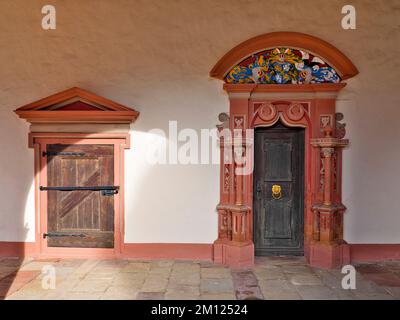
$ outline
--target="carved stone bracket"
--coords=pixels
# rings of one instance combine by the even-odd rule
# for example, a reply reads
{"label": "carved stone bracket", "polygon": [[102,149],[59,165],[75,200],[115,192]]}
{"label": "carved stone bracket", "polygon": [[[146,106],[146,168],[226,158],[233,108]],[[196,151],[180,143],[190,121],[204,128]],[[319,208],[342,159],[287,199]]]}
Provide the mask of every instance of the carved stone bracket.
{"label": "carved stone bracket", "polygon": [[229,114],[224,112],[225,113],[221,113],[218,115],[218,119],[220,122],[220,124],[217,124],[216,127],[220,130],[227,128],[229,128],[229,118],[230,120]]}

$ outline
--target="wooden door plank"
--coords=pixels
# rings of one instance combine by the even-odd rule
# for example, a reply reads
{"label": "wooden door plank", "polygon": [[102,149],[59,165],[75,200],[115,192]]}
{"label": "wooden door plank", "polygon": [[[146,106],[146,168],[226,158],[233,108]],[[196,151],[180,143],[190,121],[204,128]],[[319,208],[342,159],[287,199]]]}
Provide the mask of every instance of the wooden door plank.
{"label": "wooden door plank", "polygon": [[[61,219],[66,215],[82,202],[88,197],[94,193],[92,192],[100,192],[98,191],[92,191],[81,190],[77,191],[57,191],[59,192],[63,192],[67,194],[61,202],[60,205],[58,214]],[[98,181],[100,174],[97,170],[87,179],[89,180],[84,181],[84,186],[90,186],[95,185]]]}

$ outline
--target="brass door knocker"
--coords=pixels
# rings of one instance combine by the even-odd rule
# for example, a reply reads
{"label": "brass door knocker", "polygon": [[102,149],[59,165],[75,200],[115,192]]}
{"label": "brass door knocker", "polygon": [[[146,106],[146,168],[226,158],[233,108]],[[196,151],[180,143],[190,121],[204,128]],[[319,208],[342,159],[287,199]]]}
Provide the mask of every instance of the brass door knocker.
{"label": "brass door knocker", "polygon": [[280,199],[282,198],[282,194],[281,187],[280,185],[272,185],[272,198],[276,200]]}

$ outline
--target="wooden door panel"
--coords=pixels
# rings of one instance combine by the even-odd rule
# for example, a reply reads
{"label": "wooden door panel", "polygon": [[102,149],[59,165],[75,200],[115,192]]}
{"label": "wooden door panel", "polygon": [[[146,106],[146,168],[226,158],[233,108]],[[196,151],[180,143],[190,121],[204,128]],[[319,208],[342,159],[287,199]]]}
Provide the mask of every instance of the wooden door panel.
{"label": "wooden door panel", "polygon": [[[100,230],[99,226],[100,224],[99,208],[100,196],[96,193],[88,191],[83,191],[78,194],[86,194],[82,201],[77,201],[75,206],[67,209],[61,205],[62,209],[60,210],[59,219],[60,230],[66,231],[67,230],[79,229],[92,230]],[[77,192],[69,192],[73,195],[77,194]]]}
{"label": "wooden door panel", "polygon": [[266,159],[266,166],[265,170],[266,180],[270,180],[291,181],[292,177],[292,162],[291,164],[292,145],[291,140],[284,140],[272,139],[265,143],[265,147],[264,151]]}
{"label": "wooden door panel", "polygon": [[[304,231],[303,227],[304,163],[304,129],[287,128],[280,123],[271,128],[256,129],[255,136],[254,200],[254,241],[256,255],[303,254]],[[272,195],[272,185],[280,185],[281,191],[280,196]]]}
{"label": "wooden door panel", "polygon": [[[58,193],[60,197],[59,201],[60,201],[58,209],[58,217],[62,218],[77,207],[81,205],[84,200],[88,197],[93,195],[97,195],[98,200],[100,200],[98,193],[94,194],[93,191],[78,191],[80,192],[72,191],[65,191]],[[95,171],[88,179],[82,181],[81,183],[77,182],[67,183],[63,182],[62,186],[92,186],[101,185],[98,182],[100,174],[99,171]]]}
{"label": "wooden door panel", "polygon": [[[103,195],[101,191],[85,190],[62,191],[56,190],[48,190],[48,228],[47,233],[51,235],[47,238],[49,247],[77,247],[110,248],[114,247],[114,197],[109,195]],[[49,187],[81,187],[114,186],[114,154],[113,145],[69,145],[56,144],[47,146],[47,174]]]}
{"label": "wooden door panel", "polygon": [[265,210],[269,213],[265,221],[265,244],[268,245],[269,243],[268,239],[291,239],[292,237],[291,215],[292,209],[292,201],[278,201],[267,203]]}

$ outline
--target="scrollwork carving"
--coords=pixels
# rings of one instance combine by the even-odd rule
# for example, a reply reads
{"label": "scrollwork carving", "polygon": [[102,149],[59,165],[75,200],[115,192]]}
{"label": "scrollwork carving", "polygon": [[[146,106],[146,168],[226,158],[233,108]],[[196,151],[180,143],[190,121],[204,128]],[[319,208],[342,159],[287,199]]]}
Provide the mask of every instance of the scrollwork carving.
{"label": "scrollwork carving", "polygon": [[224,183],[223,188],[224,186],[224,192],[229,192],[230,190],[230,169],[229,165],[224,165],[224,179],[223,181]]}
{"label": "scrollwork carving", "polygon": [[305,114],[305,110],[302,104],[298,103],[294,103],[289,106],[287,113],[288,118],[293,121],[298,121],[303,118],[304,114]]}
{"label": "scrollwork carving", "polygon": [[258,112],[259,117],[264,121],[268,121],[267,122],[272,120],[276,117],[277,113],[276,107],[273,104],[269,103],[265,103],[263,104],[262,104]]}

